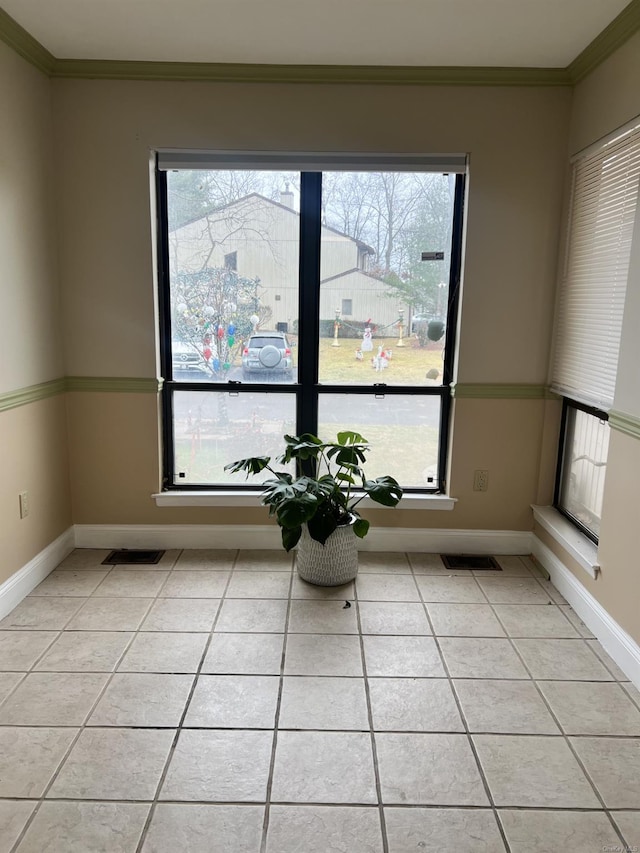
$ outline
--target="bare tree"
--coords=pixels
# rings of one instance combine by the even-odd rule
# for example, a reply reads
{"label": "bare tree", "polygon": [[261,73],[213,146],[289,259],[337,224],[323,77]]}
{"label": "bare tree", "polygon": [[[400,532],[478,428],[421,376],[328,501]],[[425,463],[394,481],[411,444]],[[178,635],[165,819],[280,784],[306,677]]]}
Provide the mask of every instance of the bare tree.
{"label": "bare tree", "polygon": [[169,228],[169,270],[171,282],[171,316],[172,338],[187,345],[200,356],[200,367],[216,374],[228,371],[253,327],[267,322],[272,310],[262,303],[261,294],[264,289],[257,277],[243,274],[236,267],[231,249],[241,241],[262,242],[277,260],[277,247],[272,238],[273,214],[255,201],[260,189],[275,195],[279,191],[273,174],[240,170],[218,170],[202,172],[189,171],[170,173],[168,183]]}
{"label": "bare tree", "polygon": [[382,278],[392,273],[401,277],[403,271],[411,261],[411,252],[416,249],[407,238],[408,233],[428,232],[437,218],[449,215],[449,205],[442,210],[443,197],[437,189],[438,180],[442,184],[443,176],[424,173],[402,172],[331,172],[323,175],[323,220],[325,224],[369,245],[375,252],[374,269]]}

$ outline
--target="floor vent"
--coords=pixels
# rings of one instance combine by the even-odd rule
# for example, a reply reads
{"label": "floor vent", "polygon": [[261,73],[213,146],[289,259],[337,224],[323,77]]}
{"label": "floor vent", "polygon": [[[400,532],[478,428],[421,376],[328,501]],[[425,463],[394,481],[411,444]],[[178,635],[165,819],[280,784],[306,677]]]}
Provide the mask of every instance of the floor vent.
{"label": "floor vent", "polygon": [[497,562],[493,557],[480,555],[441,555],[444,564],[447,569],[454,570],[502,570]]}
{"label": "floor vent", "polygon": [[101,563],[105,565],[118,565],[123,564],[134,565],[150,565],[157,564],[165,553],[165,550],[135,550],[123,549],[121,550],[113,550],[108,555]]}

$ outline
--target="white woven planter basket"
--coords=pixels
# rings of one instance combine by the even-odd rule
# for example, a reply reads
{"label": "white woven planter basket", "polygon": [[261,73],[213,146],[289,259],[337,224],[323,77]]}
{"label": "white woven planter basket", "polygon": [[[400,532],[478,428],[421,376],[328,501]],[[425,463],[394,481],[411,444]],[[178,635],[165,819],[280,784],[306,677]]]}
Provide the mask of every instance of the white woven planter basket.
{"label": "white woven planter basket", "polygon": [[358,554],[355,535],[352,525],[345,525],[337,528],[329,537],[324,545],[311,538],[304,524],[297,554],[297,570],[303,580],[320,586],[335,586],[344,584],[354,579],[358,571]]}

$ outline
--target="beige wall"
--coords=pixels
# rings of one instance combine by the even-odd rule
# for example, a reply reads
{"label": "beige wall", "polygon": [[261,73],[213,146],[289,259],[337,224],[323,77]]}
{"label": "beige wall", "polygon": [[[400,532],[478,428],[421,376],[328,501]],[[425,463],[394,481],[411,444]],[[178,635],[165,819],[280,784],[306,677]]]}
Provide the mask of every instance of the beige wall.
{"label": "beige wall", "polygon": [[0,393],[60,377],[62,373],[59,316],[59,295],[57,283],[56,238],[54,225],[52,187],[53,170],[50,81],[0,42],[0,102],[2,106],[0,125],[0,243],[2,302],[2,334],[0,338]]}
{"label": "beige wall", "polygon": [[[21,568],[70,527],[71,522],[65,399],[63,394],[0,413],[0,446],[2,450],[3,465],[0,492],[0,539],[2,550],[2,559],[0,563],[0,584]],[[29,492],[30,511],[28,517],[20,520],[18,493],[25,490]]]}
{"label": "beige wall", "polygon": [[[155,369],[154,331],[149,322],[154,301],[147,164],[150,150],[160,147],[408,152],[470,152],[471,161],[460,382],[546,382],[550,308],[555,278],[558,219],[566,157],[566,135],[571,93],[568,89],[277,85],[53,80],[54,105],[61,214],[61,269],[64,282],[67,372],[74,375],[153,376]],[[384,114],[384,122],[371,119]]]}
{"label": "beige wall", "polygon": [[[409,152],[466,152],[471,156],[458,379],[462,382],[544,383],[546,374],[571,92],[567,89],[273,85],[53,80],[56,151],[61,219],[60,259],[63,285],[67,375],[152,377],[157,373],[148,168],[149,152],[158,147]],[[156,508],[149,496],[158,486],[157,401],[148,395],[77,394],[71,405],[74,520],[86,523],[257,522],[265,514]],[[453,513],[429,513],[404,510],[382,516],[386,525],[531,529],[530,503],[536,498],[543,401],[507,401],[461,401],[456,404],[451,493],[461,499]],[[474,467],[490,468],[490,491],[482,496],[470,492]],[[128,429],[111,428],[121,417]]]}
{"label": "beige wall", "polygon": [[[3,110],[0,125],[0,312],[2,331],[0,335],[0,395],[61,377],[63,371],[55,226],[52,186],[53,171],[50,81],[0,42],[0,101]],[[2,463],[0,482],[0,584],[23,566],[71,525],[69,490],[65,400],[60,396],[0,412],[0,443]],[[30,515],[24,519],[19,518],[19,491],[29,491]]]}

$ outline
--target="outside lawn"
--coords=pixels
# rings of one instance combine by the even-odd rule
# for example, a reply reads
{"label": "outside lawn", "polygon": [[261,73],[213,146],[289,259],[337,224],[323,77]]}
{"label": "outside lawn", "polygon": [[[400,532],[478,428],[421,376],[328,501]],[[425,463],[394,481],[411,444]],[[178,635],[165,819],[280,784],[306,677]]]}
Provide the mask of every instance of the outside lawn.
{"label": "outside lawn", "polygon": [[[427,485],[426,476],[437,476],[438,429],[424,426],[389,426],[360,423],[355,421],[339,425],[331,425],[331,430],[320,430],[324,438],[331,440],[340,430],[349,429],[361,432],[371,445],[372,449],[367,459],[366,474],[369,478],[390,474],[405,486],[423,487]],[[246,454],[238,450],[232,431],[228,437],[212,437],[203,432],[196,440],[184,439],[176,441],[176,470],[185,472],[187,476],[179,481],[184,485],[211,482],[245,484],[244,475],[230,475],[223,470],[225,465]],[[394,447],[402,447],[402,454],[393,453]],[[260,478],[252,478],[250,482],[257,484]],[[265,480],[271,475],[267,471]]]}
{"label": "outside lawn", "polygon": [[[245,483],[244,476],[225,474],[223,466],[236,459],[251,455],[277,455],[281,450],[283,432],[294,431],[288,419],[294,414],[282,408],[282,397],[271,406],[265,394],[254,394],[249,391],[240,395],[238,404],[225,403],[224,414],[217,404],[222,399],[197,392],[186,392],[175,413],[175,437],[176,471],[186,474],[179,480],[182,485],[212,482],[225,483]],[[321,395],[319,434],[329,441],[341,430],[349,429],[361,432],[372,446],[365,471],[370,478],[390,474],[405,486],[423,487],[429,485],[426,478],[437,474],[440,399],[432,397],[388,396],[380,401],[372,397],[343,397],[339,395]],[[431,342],[425,347],[419,347],[416,338],[407,338],[405,346],[399,349],[395,338],[373,338],[374,348],[360,360],[355,357],[361,341],[357,339],[340,339],[338,348],[332,347],[332,339],[320,339],[320,383],[371,385],[375,382],[403,385],[438,385],[442,383],[443,341]],[[373,370],[371,359],[381,346],[393,352],[385,370]],[[428,370],[438,370],[437,379],[426,379]],[[289,336],[291,342],[296,342],[295,336]]]}
{"label": "outside lawn", "polygon": [[[397,348],[398,336],[391,338],[373,338],[373,351],[363,354],[363,360],[358,360],[355,355],[362,342],[358,339],[339,339],[339,347],[333,348],[331,339],[320,339],[320,360],[319,377],[321,383],[339,383],[366,384],[380,381],[392,384],[439,385],[442,381],[444,338],[437,342],[430,342],[426,347],[420,347],[415,337],[404,339],[405,347]],[[385,350],[391,350],[392,356],[386,369],[376,373],[371,364],[371,358],[377,354],[379,345]],[[438,370],[438,377],[434,380],[426,379],[426,373],[432,369]]]}

